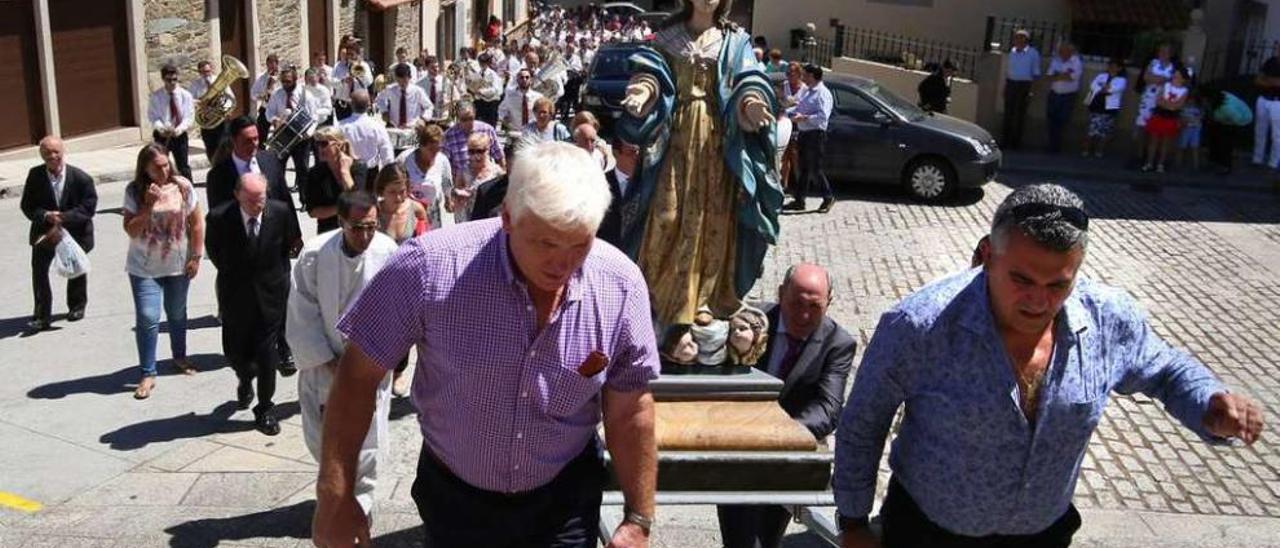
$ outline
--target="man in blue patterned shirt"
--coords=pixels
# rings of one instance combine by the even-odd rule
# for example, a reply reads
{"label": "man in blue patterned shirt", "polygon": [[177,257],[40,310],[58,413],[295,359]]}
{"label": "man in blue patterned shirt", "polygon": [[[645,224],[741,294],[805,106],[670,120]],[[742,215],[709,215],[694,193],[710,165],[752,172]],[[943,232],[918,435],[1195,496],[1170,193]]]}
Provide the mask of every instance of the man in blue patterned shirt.
{"label": "man in blue patterned shirt", "polygon": [[898,406],[906,407],[889,459],[892,475],[881,512],[884,547],[1019,546],[1066,547],[1081,523],[1071,501],[1084,452],[1111,392],[1144,394],[1160,400],[1174,417],[1209,443],[1226,443],[1232,436],[1253,444],[1264,426],[1259,409],[1249,398],[1231,392],[1198,360],[1158,339],[1131,296],[1078,276],[1088,241],[1088,220],[1081,198],[1056,184],[1017,188],[997,209],[987,245],[982,246],[982,267],[931,283],[883,315],[860,366],[837,433],[834,488],[846,548],[878,546],[867,527],[884,443]]}

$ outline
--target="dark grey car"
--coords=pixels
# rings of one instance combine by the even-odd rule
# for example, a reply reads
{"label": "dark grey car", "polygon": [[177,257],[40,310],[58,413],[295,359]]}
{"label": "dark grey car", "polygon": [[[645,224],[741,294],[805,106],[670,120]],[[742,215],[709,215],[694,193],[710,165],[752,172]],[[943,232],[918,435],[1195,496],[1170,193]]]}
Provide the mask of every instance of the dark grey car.
{"label": "dark grey car", "polygon": [[[829,179],[900,185],[916,198],[927,201],[942,199],[959,187],[978,187],[994,179],[1001,162],[1001,153],[990,133],[975,124],[945,115],[927,113],[911,102],[866,78],[832,73],[826,73],[823,81],[832,92],[835,104],[828,129],[824,167]],[[775,84],[782,80],[782,74],[772,74]]]}

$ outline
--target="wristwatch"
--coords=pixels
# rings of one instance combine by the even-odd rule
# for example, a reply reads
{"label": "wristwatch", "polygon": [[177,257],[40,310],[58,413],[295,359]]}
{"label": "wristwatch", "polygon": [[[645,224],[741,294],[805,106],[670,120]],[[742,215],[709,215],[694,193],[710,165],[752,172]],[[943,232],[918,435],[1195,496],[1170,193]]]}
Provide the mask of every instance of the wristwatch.
{"label": "wristwatch", "polygon": [[646,535],[650,534],[651,529],[653,522],[653,518],[632,510],[628,508],[624,508],[624,523],[631,523],[639,526]]}

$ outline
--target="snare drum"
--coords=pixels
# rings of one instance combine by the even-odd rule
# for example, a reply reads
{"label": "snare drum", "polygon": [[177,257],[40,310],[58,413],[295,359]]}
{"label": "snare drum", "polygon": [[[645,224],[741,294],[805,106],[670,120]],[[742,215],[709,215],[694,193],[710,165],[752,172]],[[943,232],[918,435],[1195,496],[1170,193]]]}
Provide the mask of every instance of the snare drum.
{"label": "snare drum", "polygon": [[316,121],[307,109],[303,108],[295,111],[284,125],[280,126],[272,135],[266,146],[271,151],[279,158],[284,158],[296,146],[310,137],[314,130]]}

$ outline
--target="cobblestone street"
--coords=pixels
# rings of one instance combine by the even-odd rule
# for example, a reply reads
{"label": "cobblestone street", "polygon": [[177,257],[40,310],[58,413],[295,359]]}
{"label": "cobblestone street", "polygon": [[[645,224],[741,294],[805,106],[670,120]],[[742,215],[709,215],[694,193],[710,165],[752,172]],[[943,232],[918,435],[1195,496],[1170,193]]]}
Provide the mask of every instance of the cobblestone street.
{"label": "cobblestone street", "polygon": [[[282,380],[277,398],[286,414],[283,434],[272,439],[253,432],[248,411],[233,411],[234,378],[221,361],[213,309],[213,267],[207,263],[190,290],[191,352],[204,372],[190,379],[164,371],[152,400],[135,403],[127,386],[137,378],[128,283],[122,270],[125,242],[116,212],[124,185],[103,185],[88,314],[84,321],[31,337],[17,336],[31,308],[27,247],[0,249],[0,272],[10,283],[0,289],[0,348],[7,375],[0,397],[0,489],[44,504],[44,510],[27,514],[0,509],[0,546],[307,546],[315,466],[302,443],[295,379]],[[1143,396],[1113,396],[1087,455],[1075,499],[1085,516],[1078,546],[1280,546],[1280,454],[1276,444],[1280,388],[1280,199],[1265,193],[1178,188],[1158,194],[1137,193],[1122,184],[1059,181],[1081,193],[1091,215],[1091,243],[1083,272],[1091,278],[1129,290],[1150,312],[1157,332],[1172,344],[1196,354],[1237,390],[1262,403],[1271,428],[1254,447],[1208,447],[1170,418],[1158,402]],[[865,345],[882,311],[927,282],[969,266],[971,252],[1000,200],[1027,177],[1007,176],[978,193],[965,193],[954,203],[935,206],[914,203],[896,192],[857,188],[844,193],[831,213],[784,216],[782,242],[772,253],[755,295],[771,299],[786,266],[805,259],[831,268],[836,292],[831,314]],[[393,412],[393,459],[378,482],[377,546],[416,546],[418,518],[409,497],[420,438],[410,404],[398,401]],[[697,548],[720,545],[713,507],[661,507],[654,546]],[[15,200],[0,200],[0,228],[7,234],[26,234]],[[793,524],[786,547],[821,546],[819,539]],[[61,281],[54,281],[55,313],[63,306]],[[169,357],[162,337],[160,359]]]}

